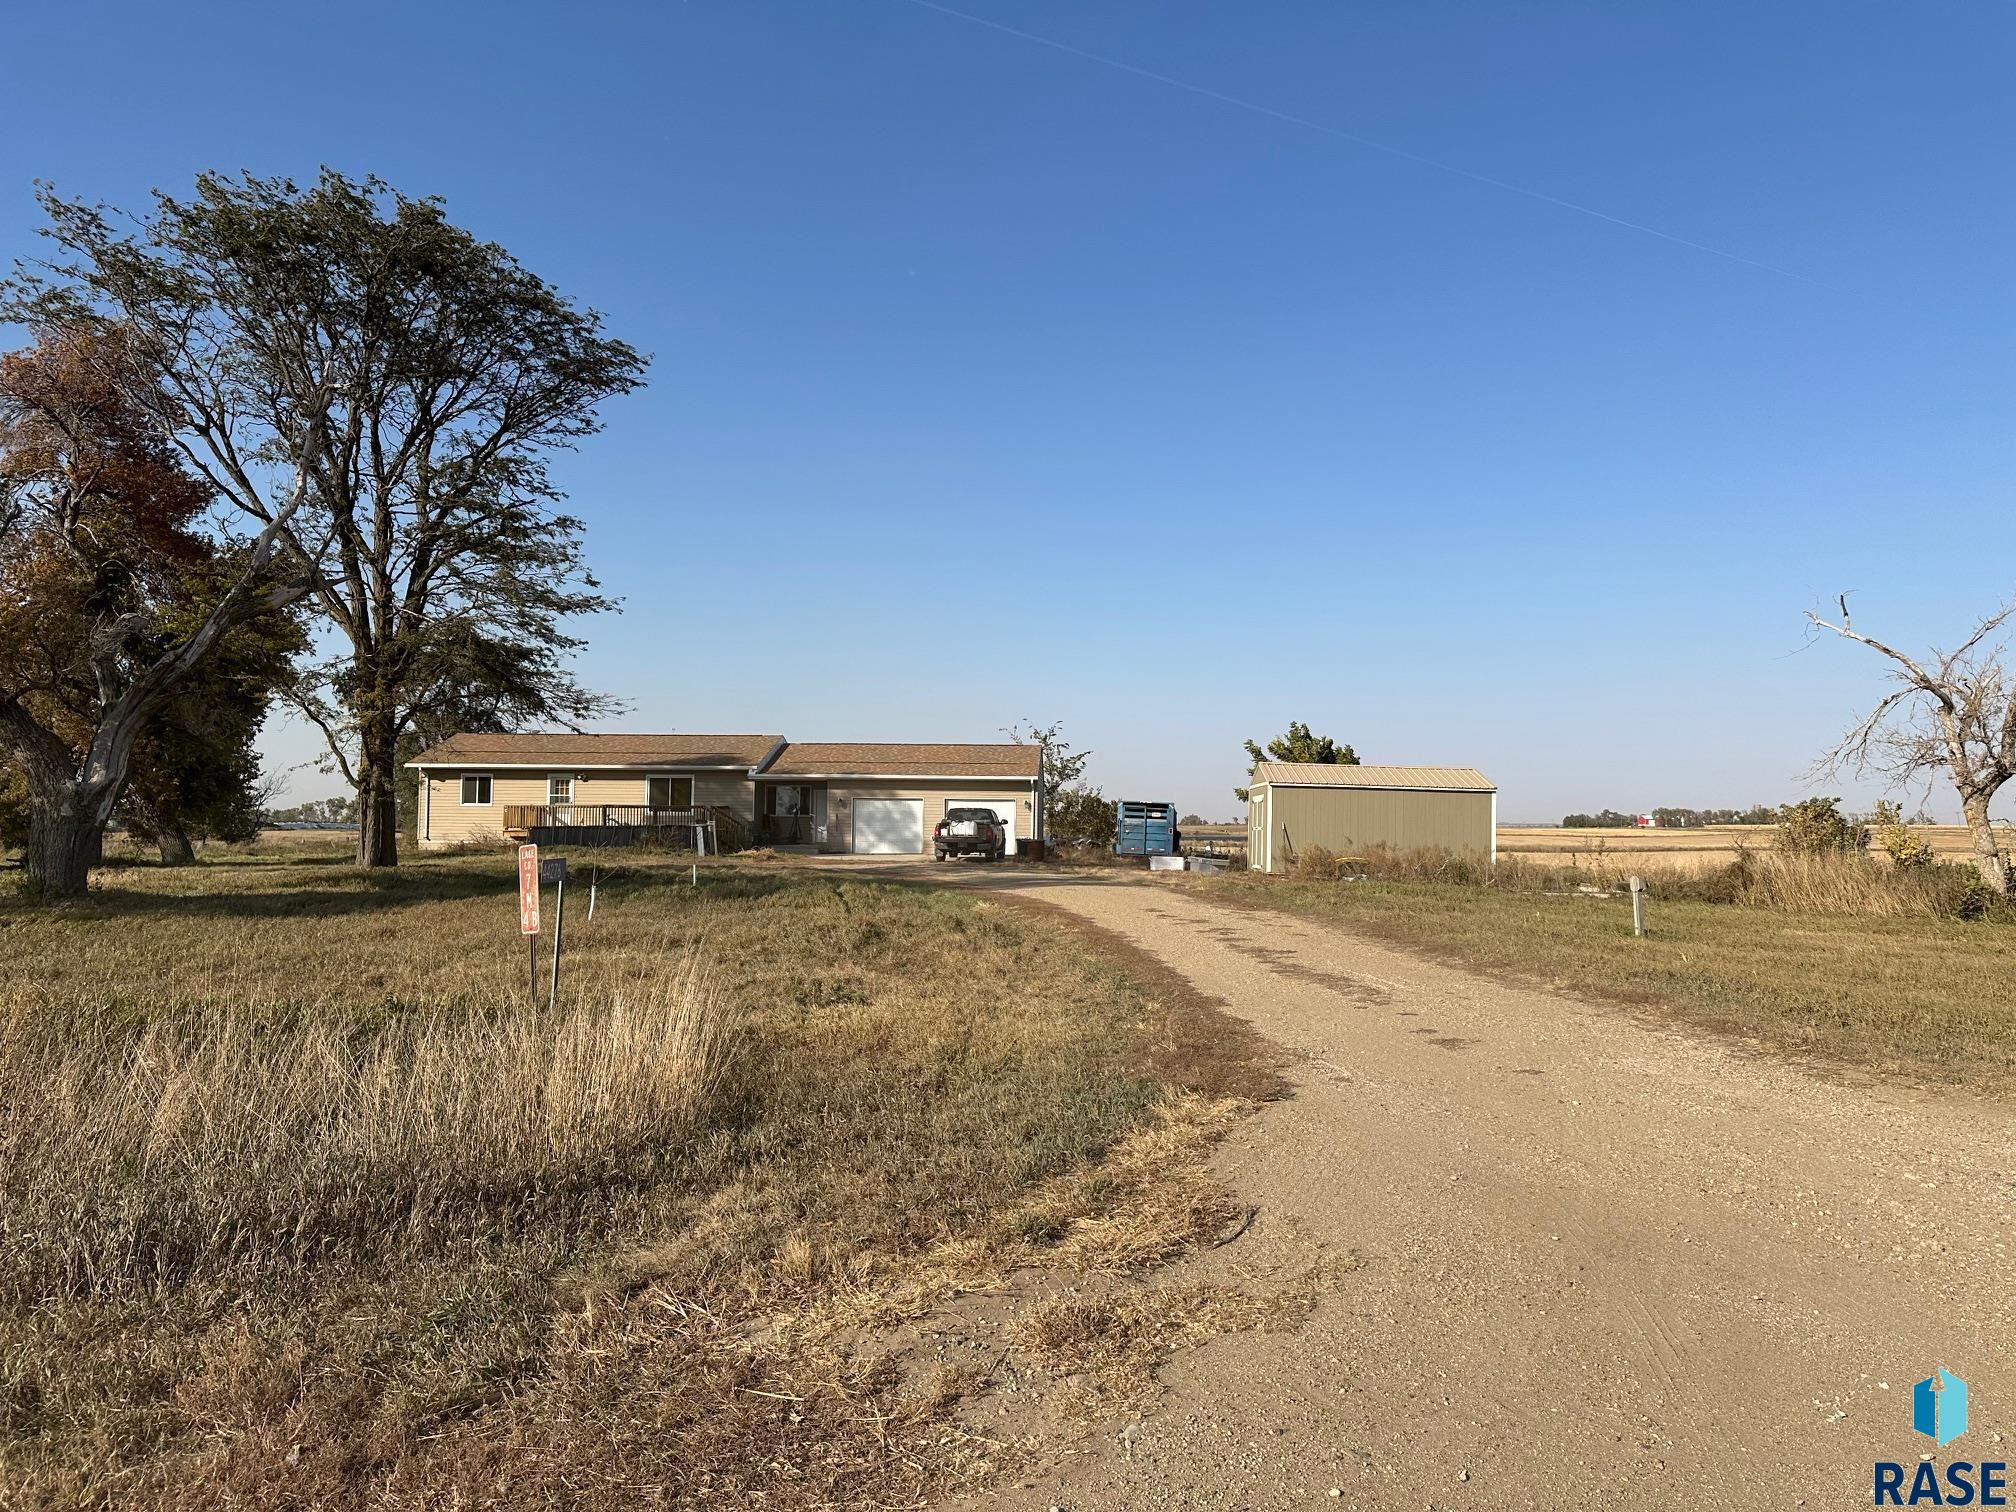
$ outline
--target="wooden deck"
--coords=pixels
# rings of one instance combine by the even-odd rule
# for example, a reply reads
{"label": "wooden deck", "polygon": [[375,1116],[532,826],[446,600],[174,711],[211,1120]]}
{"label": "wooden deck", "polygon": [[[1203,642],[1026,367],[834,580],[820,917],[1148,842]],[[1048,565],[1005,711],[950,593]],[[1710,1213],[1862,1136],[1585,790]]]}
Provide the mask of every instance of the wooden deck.
{"label": "wooden deck", "polygon": [[696,836],[710,823],[721,851],[744,850],[752,842],[749,824],[724,806],[666,809],[637,805],[505,805],[502,822],[506,834],[516,840],[557,847],[655,847],[678,850],[697,850]]}

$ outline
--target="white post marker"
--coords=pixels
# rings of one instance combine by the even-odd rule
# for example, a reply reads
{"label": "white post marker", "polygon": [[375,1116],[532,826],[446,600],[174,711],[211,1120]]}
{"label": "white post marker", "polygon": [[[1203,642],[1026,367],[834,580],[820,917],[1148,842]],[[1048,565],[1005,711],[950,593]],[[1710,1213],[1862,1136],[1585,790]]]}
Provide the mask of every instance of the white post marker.
{"label": "white post marker", "polygon": [[1644,937],[1646,933],[1645,918],[1645,884],[1642,877],[1634,874],[1629,879],[1629,887],[1632,901],[1633,933],[1635,937]]}
{"label": "white post marker", "polygon": [[556,930],[549,982],[549,1013],[557,1003],[557,991],[561,973],[564,942],[564,892],[567,866],[564,856],[539,863],[538,870],[540,880],[552,880],[556,886]]}

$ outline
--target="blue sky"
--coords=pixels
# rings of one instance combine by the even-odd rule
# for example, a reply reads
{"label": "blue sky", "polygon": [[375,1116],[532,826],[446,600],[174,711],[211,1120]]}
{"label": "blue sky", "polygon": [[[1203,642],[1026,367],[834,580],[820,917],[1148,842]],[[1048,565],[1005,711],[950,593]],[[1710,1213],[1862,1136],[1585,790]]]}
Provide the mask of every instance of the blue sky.
{"label": "blue sky", "polygon": [[[629,729],[776,730],[808,739],[987,739],[1016,718],[1062,719],[1108,790],[1231,816],[1243,740],[1303,718],[1377,761],[1478,764],[1500,782],[1505,819],[1553,819],[1571,807],[1772,802],[1809,790],[1799,774],[1880,688],[1877,661],[1859,647],[1805,644],[1800,611],[1851,588],[1865,622],[1913,646],[1950,640],[2016,587],[2010,540],[2014,202],[2007,163],[2016,14],[2000,4],[1563,4],[959,0],[968,13],[1265,108],[1243,108],[903,0],[696,0],[664,5],[349,5],[342,10],[190,4],[19,7],[0,58],[0,251],[33,251],[31,180],[124,205],[213,167],[309,177],[322,162],[433,195],[656,356],[649,389],[608,407],[608,430],[559,468],[622,615],[587,623],[586,680],[632,701]],[[266,743],[276,765],[313,754],[304,732],[276,725]],[[295,794],[335,791],[311,771]]]}

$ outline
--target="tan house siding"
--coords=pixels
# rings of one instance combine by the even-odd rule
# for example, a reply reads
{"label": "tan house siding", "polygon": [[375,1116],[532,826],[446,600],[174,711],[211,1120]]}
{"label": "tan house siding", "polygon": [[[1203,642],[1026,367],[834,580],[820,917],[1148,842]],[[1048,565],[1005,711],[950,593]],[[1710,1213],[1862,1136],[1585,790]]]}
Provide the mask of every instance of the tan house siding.
{"label": "tan house siding", "polygon": [[[564,733],[462,734],[450,737],[416,759],[421,785],[420,845],[425,848],[506,841],[509,810],[548,806],[550,776],[571,778],[570,807],[640,807],[648,803],[652,777],[689,777],[696,806],[724,810],[761,833],[757,771],[779,783],[803,784],[814,792],[811,835],[818,849],[848,853],[853,843],[852,804],[863,798],[913,799],[919,803],[926,836],[942,819],[947,803],[965,799],[1010,804],[1018,843],[1045,835],[1036,786],[1041,754],[1035,747],[1014,744],[788,743],[780,737],[745,735],[585,735]],[[462,777],[485,773],[493,784],[489,804],[464,806],[460,801]],[[779,833],[804,834],[793,825]]]}
{"label": "tan house siding", "polygon": [[922,799],[925,853],[929,852],[931,832],[942,819],[947,803],[964,799],[1015,800],[1015,832],[1019,841],[1034,838],[1034,791],[1027,781],[1014,783],[978,778],[915,785],[860,777],[859,779],[826,779],[826,839],[820,850],[841,854],[852,850],[852,799],[862,798]]}
{"label": "tan house siding", "polygon": [[1296,853],[1317,845],[1339,854],[1355,854],[1380,845],[1397,850],[1442,849],[1490,857],[1494,848],[1494,794],[1487,792],[1402,791],[1337,787],[1303,788],[1270,786],[1257,790],[1250,856],[1254,865],[1264,867],[1270,839],[1273,870],[1284,870]]}
{"label": "tan house siding", "polygon": [[725,806],[745,822],[753,820],[755,812],[754,783],[745,772],[710,772],[676,773],[670,775],[692,775],[695,781],[695,802],[701,806]]}
{"label": "tan house siding", "polygon": [[430,771],[426,774],[428,794],[424,826],[419,840],[423,848],[475,843],[501,843],[505,838],[502,825],[505,806],[516,804],[545,803],[546,773],[491,771],[492,785],[491,803],[481,806],[466,806],[461,803],[461,771],[448,773]]}
{"label": "tan house siding", "polygon": [[[555,775],[574,777],[572,804],[640,806],[646,803],[651,776],[683,776],[693,778],[696,805],[725,807],[746,822],[754,817],[754,786],[746,772],[681,770],[666,768],[580,772],[559,768],[548,771],[495,770],[472,766],[461,771],[427,771],[421,840],[422,848],[505,841],[504,810],[511,805],[545,805],[548,801],[548,777]],[[461,776],[488,770],[492,778],[492,802],[486,806],[465,806],[460,803]]]}

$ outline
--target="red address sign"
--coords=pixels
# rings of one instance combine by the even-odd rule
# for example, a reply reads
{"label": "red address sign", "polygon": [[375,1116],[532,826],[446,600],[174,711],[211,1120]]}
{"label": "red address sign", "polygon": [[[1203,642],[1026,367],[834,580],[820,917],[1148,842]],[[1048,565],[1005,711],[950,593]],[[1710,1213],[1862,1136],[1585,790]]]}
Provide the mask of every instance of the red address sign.
{"label": "red address sign", "polygon": [[537,844],[525,844],[518,848],[519,905],[521,934],[539,935],[541,928],[539,894],[540,870]]}

